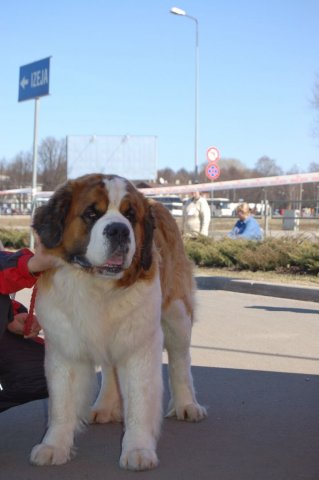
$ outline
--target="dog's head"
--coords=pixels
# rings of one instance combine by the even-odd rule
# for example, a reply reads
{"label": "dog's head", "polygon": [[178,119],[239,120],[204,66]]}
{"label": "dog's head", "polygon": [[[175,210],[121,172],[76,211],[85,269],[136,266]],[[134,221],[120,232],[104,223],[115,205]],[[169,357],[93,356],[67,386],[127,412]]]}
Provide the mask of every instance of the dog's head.
{"label": "dog's head", "polygon": [[152,261],[152,249],[154,222],[149,202],[144,197],[128,180],[114,175],[90,174],[67,182],[57,189],[47,204],[38,208],[34,214],[33,226],[45,248],[54,255],[61,257],[64,261],[84,269],[96,275],[110,277],[115,279],[130,278],[151,269]]}

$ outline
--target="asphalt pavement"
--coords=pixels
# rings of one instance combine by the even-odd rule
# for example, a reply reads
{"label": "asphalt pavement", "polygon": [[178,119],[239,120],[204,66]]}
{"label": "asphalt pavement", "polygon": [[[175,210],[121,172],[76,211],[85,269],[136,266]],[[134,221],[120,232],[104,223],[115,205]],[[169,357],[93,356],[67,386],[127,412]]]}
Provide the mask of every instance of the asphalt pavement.
{"label": "asphalt pavement", "polygon": [[[190,479],[211,480],[319,480],[319,323],[318,288],[312,288],[294,287],[281,290],[285,286],[239,280],[198,277],[198,308],[197,321],[194,326],[191,349],[194,379],[199,401],[208,407],[208,418],[198,424],[179,422],[173,419],[164,419],[158,450],[161,465],[153,471],[133,473],[121,470],[118,466],[122,426],[118,424],[90,426],[76,438],[77,454],[67,465],[51,467],[34,467],[29,464],[28,457],[32,446],[40,441],[47,422],[47,401],[37,401],[6,411],[0,415],[0,480],[98,480],[131,478],[153,480],[162,479],[186,480]],[[168,401],[167,369],[165,355],[163,369],[165,385],[164,407]],[[17,298],[28,304],[29,291],[22,291]]]}

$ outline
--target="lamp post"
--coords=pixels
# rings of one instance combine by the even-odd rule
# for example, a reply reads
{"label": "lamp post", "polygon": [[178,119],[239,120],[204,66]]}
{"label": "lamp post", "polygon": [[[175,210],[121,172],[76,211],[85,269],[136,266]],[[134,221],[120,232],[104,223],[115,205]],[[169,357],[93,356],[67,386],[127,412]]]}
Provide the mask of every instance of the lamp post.
{"label": "lamp post", "polygon": [[183,10],[177,7],[170,8],[170,13],[177,15],[183,16],[192,20],[195,22],[195,34],[196,32],[195,41],[195,115],[194,138],[194,157],[195,165],[194,169],[195,181],[199,180],[198,179],[198,130],[199,118],[198,114],[199,86],[199,41],[198,24],[198,20],[194,17],[189,15]]}

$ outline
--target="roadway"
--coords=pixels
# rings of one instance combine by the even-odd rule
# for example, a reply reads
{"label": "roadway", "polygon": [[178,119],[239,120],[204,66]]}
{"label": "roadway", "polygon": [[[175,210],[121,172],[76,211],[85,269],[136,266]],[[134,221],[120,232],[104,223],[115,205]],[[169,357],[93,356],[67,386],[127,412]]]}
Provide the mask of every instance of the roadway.
{"label": "roadway", "polygon": [[[199,288],[198,295],[198,320],[193,328],[192,348],[193,372],[199,401],[208,407],[209,417],[197,425],[165,419],[158,449],[161,465],[154,471],[133,474],[135,479],[214,480],[314,480],[319,478],[319,341],[318,303],[287,298]],[[0,480],[7,480],[97,480],[130,478],[132,474],[118,468],[122,429],[120,425],[91,426],[76,439],[77,455],[69,464],[57,467],[34,467],[28,464],[28,455],[32,446],[40,440],[46,424],[46,401],[37,401],[4,412],[0,417],[1,434],[0,443]],[[168,401],[167,369],[164,364],[165,393],[164,404]],[[22,292],[23,300],[28,295]]]}

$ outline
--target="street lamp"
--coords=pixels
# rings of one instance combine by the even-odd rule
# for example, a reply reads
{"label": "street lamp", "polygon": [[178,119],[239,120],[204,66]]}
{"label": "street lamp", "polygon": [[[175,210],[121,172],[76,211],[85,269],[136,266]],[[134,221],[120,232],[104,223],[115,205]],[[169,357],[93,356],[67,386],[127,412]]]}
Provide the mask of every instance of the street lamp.
{"label": "street lamp", "polygon": [[194,17],[189,15],[183,10],[177,7],[173,7],[170,9],[170,13],[186,17],[194,21],[196,29],[195,46],[195,107],[195,121],[194,144],[195,166],[194,175],[195,173],[195,181],[199,180],[198,179],[198,119],[198,110],[199,88],[199,43],[198,24],[198,20]]}

